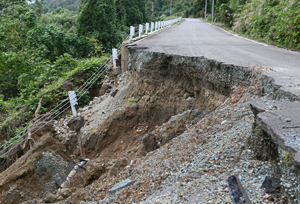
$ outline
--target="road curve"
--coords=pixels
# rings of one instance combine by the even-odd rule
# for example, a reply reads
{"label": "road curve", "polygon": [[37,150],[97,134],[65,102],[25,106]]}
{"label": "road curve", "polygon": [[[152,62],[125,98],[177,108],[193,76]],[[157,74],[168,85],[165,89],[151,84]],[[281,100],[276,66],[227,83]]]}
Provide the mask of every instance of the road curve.
{"label": "road curve", "polygon": [[275,83],[282,86],[283,89],[292,93],[298,96],[300,95],[300,53],[258,42],[236,35],[197,19],[185,19],[185,21],[150,37],[137,42],[137,47],[147,47],[149,51],[162,52],[168,54],[172,54],[188,56],[203,56],[209,59],[213,59],[228,64],[232,64],[245,67],[260,66],[272,68],[275,71],[266,71],[265,74],[275,79]]}

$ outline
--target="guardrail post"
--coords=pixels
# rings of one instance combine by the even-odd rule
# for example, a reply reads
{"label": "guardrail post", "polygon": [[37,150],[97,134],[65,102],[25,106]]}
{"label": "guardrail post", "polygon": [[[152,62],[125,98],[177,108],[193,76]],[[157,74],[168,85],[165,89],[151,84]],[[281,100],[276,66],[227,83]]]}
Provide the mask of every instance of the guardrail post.
{"label": "guardrail post", "polygon": [[130,27],[130,40],[132,40],[132,39],[135,34],[135,27],[131,26]]}
{"label": "guardrail post", "polygon": [[146,23],[146,34],[148,34],[149,27],[149,23]]}
{"label": "guardrail post", "polygon": [[77,113],[76,110],[75,105],[79,105],[78,104],[76,93],[75,91],[69,91],[68,94],[69,94],[69,98],[71,106],[71,109],[74,117],[77,117]]}
{"label": "guardrail post", "polygon": [[151,22],[151,34],[153,32],[154,24],[155,23]]}
{"label": "guardrail post", "polygon": [[139,27],[139,38],[140,38],[143,31],[143,25],[140,24]]}
{"label": "guardrail post", "polygon": [[113,67],[116,68],[116,61],[118,58],[118,50],[116,49],[112,49],[113,61]]}

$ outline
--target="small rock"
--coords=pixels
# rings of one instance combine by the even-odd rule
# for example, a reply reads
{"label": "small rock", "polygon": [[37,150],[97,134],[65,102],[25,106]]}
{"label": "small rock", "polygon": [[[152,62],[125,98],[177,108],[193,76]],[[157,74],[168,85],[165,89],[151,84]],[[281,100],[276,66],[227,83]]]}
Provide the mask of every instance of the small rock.
{"label": "small rock", "polygon": [[113,176],[118,174],[116,173],[118,173],[122,170],[123,170],[126,165],[127,167],[128,162],[127,158],[123,157],[118,160],[116,162],[110,169],[109,172],[109,176]]}
{"label": "small rock", "polygon": [[60,192],[60,196],[61,195],[66,198],[72,195],[72,193],[70,189],[68,188],[62,188]]}
{"label": "small rock", "polygon": [[55,201],[56,200],[56,196],[53,194],[49,192],[48,192],[43,200],[45,201],[43,202],[50,203],[51,203]]}
{"label": "small rock", "polygon": [[149,99],[151,98],[150,95],[147,95],[145,101],[151,100]]}
{"label": "small rock", "polygon": [[158,148],[159,148],[159,144],[157,139],[154,135],[150,133],[151,134],[149,134],[143,139],[143,143],[147,152],[153,151],[154,150]]}
{"label": "small rock", "polygon": [[291,120],[292,119],[288,118],[287,117],[286,122],[291,122]]}
{"label": "small rock", "polygon": [[84,123],[84,118],[82,117],[74,117],[76,118],[72,118],[68,123],[69,124],[67,124],[70,129],[76,131],[80,130],[84,125],[85,121]]}
{"label": "small rock", "polygon": [[102,174],[106,172],[106,168],[105,164],[102,161],[94,160],[89,162],[88,161],[86,171],[88,172],[93,179],[94,180],[99,178]]}
{"label": "small rock", "polygon": [[265,189],[265,193],[269,193],[272,186],[272,180],[270,176],[266,176],[264,181],[263,182],[261,187],[259,187]]}
{"label": "small rock", "polygon": [[135,182],[135,180],[133,181],[129,179],[125,179],[127,180],[124,180],[114,185],[109,191],[110,195],[111,194],[115,192],[120,189],[127,187],[131,185]]}
{"label": "small rock", "polygon": [[190,178],[200,178],[202,174],[200,171],[195,171],[191,172],[188,176]]}
{"label": "small rock", "polygon": [[227,121],[228,120],[225,120],[221,122],[221,125],[225,124]]}

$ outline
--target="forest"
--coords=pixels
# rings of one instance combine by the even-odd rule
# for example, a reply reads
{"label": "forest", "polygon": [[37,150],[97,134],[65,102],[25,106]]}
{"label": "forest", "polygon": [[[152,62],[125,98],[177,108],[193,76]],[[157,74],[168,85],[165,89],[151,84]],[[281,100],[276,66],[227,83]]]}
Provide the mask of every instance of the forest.
{"label": "forest", "polygon": [[[42,103],[41,113],[47,112],[63,99],[67,97],[67,92],[64,88],[66,81],[70,86],[75,88],[92,74],[107,58],[111,53],[112,48],[118,46],[129,33],[129,26],[136,26],[142,23],[180,17],[186,17],[203,18],[218,25],[250,37],[278,45],[300,50],[300,0],[291,1],[285,0],[214,0],[214,16],[212,20],[212,0],[207,0],[207,16],[205,16],[205,8],[206,0],[80,0],[37,0],[33,2],[25,0],[7,0],[0,2],[0,128],[1,142],[6,139],[25,129],[30,122],[40,99],[43,98]],[[89,101],[91,95],[88,91],[79,104],[83,104]],[[78,74],[82,76],[77,80],[73,80]],[[94,89],[100,86],[100,82],[94,85]]]}

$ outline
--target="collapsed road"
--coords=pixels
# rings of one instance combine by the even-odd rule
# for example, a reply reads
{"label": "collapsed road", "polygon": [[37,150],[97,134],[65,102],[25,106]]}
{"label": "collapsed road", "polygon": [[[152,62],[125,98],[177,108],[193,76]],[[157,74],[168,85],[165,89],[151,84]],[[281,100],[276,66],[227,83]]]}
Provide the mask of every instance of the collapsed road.
{"label": "collapsed road", "polygon": [[[54,122],[54,136],[47,132],[40,135],[40,140],[15,163],[0,175],[0,198],[3,203],[175,203],[230,203],[234,202],[261,203],[299,203],[298,148],[297,144],[299,135],[297,113],[298,96],[295,84],[281,87],[280,82],[272,74],[281,73],[279,69],[258,58],[249,63],[240,55],[260,56],[258,49],[280,50],[280,56],[290,56],[292,60],[284,62],[279,61],[283,67],[293,63],[292,70],[297,68],[298,53],[285,50],[257,43],[234,36],[199,20],[187,19],[185,21],[140,41],[132,42],[123,50],[117,91],[113,88],[114,80],[108,76],[104,79],[98,96],[86,106],[78,110],[86,122],[82,130],[82,143],[87,159],[76,160],[80,154],[76,133],[68,128],[68,122],[72,120],[72,116],[65,116]],[[235,61],[226,56],[233,47],[240,48],[234,51]],[[71,170],[84,162],[83,168],[74,176]],[[62,178],[71,178],[61,188],[55,183],[62,184]],[[290,80],[296,80],[296,74]],[[270,57],[277,54],[266,55]]]}

